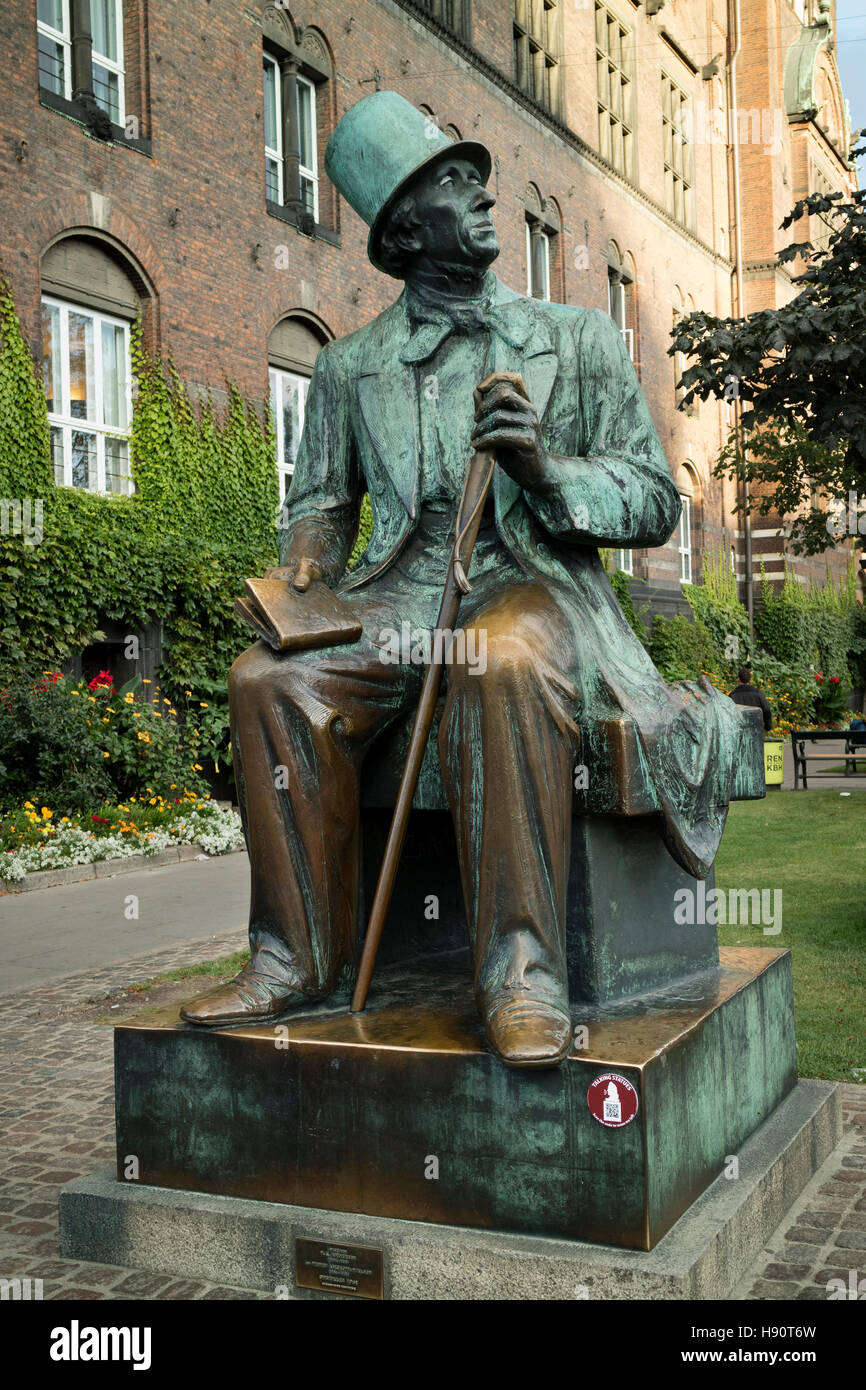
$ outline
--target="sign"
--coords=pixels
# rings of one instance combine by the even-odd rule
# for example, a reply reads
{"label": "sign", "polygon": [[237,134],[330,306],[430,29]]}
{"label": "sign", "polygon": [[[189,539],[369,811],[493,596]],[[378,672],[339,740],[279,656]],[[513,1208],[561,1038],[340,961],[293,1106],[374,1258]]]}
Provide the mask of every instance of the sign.
{"label": "sign", "polygon": [[325,1242],[298,1237],[296,1241],[296,1285],[299,1287],[371,1299],[384,1300],[383,1276],[383,1251],[379,1249]]}
{"label": "sign", "polygon": [[587,1094],[587,1101],[590,1112],[597,1121],[607,1127],[617,1128],[628,1124],[634,1119],[638,1109],[638,1096],[634,1087],[623,1075],[609,1072],[596,1077],[590,1085]]}

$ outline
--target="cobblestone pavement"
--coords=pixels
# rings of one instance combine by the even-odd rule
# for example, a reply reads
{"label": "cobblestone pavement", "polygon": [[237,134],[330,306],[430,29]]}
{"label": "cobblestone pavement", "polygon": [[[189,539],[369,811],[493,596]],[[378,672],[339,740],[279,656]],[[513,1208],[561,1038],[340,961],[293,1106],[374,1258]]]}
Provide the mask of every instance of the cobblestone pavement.
{"label": "cobblestone pavement", "polygon": [[[41,1278],[45,1300],[223,1300],[268,1298],[271,1294],[116,1267],[60,1259],[57,1232],[57,1195],[62,1184],[114,1161],[113,1123],[112,1028],[65,1018],[69,1006],[97,998],[159,973],[223,955],[246,945],[246,931],[239,930],[154,952],[118,964],[68,975],[63,979],[4,998],[0,1037],[5,1065],[0,1101],[3,1153],[0,1162],[0,1277]],[[866,1086],[844,1085],[845,1138],[805,1190],[756,1263],[731,1296],[736,1299],[825,1299],[828,1278],[866,1278]]]}

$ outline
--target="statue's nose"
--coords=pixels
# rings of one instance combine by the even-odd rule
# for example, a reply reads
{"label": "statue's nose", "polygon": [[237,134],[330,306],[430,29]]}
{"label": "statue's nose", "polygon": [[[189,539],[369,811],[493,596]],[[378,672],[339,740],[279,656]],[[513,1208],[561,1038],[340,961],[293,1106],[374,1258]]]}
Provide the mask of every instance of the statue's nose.
{"label": "statue's nose", "polygon": [[490,209],[495,206],[496,200],[493,194],[486,188],[479,188],[473,204],[474,210],[481,211]]}

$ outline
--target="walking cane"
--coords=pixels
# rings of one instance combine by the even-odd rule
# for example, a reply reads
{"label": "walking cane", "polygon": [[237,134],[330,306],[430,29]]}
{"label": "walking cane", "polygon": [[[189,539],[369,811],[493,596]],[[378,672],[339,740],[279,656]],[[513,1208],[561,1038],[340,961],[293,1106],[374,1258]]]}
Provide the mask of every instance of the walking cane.
{"label": "walking cane", "polygon": [[[442,643],[434,645],[434,656],[439,651],[440,659],[431,661],[426,670],[372,907],[350,1011],[356,1013],[364,1010],[407,828],[409,816],[434,715],[443,673]],[[495,467],[495,457],[489,449],[473,453],[468,465],[455,523],[455,538],[437,620],[438,632],[453,631],[462,598],[471,587],[466,577]],[[500,373],[507,378],[525,394],[522,381],[508,373]]]}

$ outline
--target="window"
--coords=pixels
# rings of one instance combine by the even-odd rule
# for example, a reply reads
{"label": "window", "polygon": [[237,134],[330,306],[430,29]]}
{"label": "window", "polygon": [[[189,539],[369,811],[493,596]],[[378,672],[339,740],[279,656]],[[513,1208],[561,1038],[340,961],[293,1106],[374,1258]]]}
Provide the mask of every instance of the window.
{"label": "window", "polygon": [[335,118],[332,61],[324,37],[310,25],[303,29],[300,40],[285,7],[267,5],[262,16],[265,190],[269,213],[296,225],[302,233],[336,239],[332,230],[336,224],[336,192],[328,181],[319,178],[319,149],[327,139],[330,122]]}
{"label": "window", "polygon": [[311,81],[299,76],[296,83],[299,164],[300,199],[307,211],[318,221],[318,182],[316,144],[316,112],[315,89]]}
{"label": "window", "polygon": [[549,301],[551,297],[550,290],[550,239],[538,222],[527,216],[525,229],[526,243],[527,285],[526,294],[535,298]]}
{"label": "window", "polygon": [[412,4],[458,36],[468,41],[470,37],[469,26],[469,0],[411,0]]}
{"label": "window", "polygon": [[633,553],[631,549],[617,549],[616,554],[616,561],[617,569],[630,576],[634,574],[633,565]]}
{"label": "window", "polygon": [[677,545],[680,563],[680,583],[692,583],[691,517],[691,499],[687,496],[681,494],[682,512],[677,532]]}
{"label": "window", "polygon": [[692,227],[694,214],[693,186],[694,182],[691,135],[691,99],[663,72],[661,78],[661,93],[664,175],[664,203],[666,212],[683,226]]}
{"label": "window", "polygon": [[514,76],[517,85],[538,104],[557,116],[561,112],[559,15],[558,0],[513,0],[513,54]]}
{"label": "window", "polygon": [[270,401],[276,424],[277,442],[277,465],[280,478],[280,500],[285,497],[293,470],[305,417],[305,406],[310,380],[297,374],[272,367],[269,372],[270,386]]}
{"label": "window", "polygon": [[72,92],[71,37],[69,7],[72,0],[37,0],[37,28],[39,77],[40,87],[71,100]]}
{"label": "window", "polygon": [[287,491],[294,465],[304,423],[309,382],[317,356],[328,335],[319,322],[296,312],[280,320],[269,335],[268,346],[270,401],[275,421],[277,439],[276,460],[280,478],[280,495],[282,499]]}
{"label": "window", "polygon": [[[102,110],[114,126],[123,126],[125,119],[124,45],[122,0],[89,0],[89,4],[80,4],[73,0],[37,0],[37,28],[40,88],[57,96]],[[111,133],[96,126],[96,132],[105,135]]]}
{"label": "window", "polygon": [[635,362],[635,325],[634,276],[630,273],[631,263],[631,256],[621,257],[615,242],[610,242],[608,249],[608,312],[618,327],[625,343],[631,362]]}
{"label": "window", "polygon": [[129,466],[129,426],[131,416],[129,334],[128,322],[67,302],[46,297],[42,298],[43,376],[49,417],[51,452],[55,480],[58,484],[111,493],[130,493],[132,488]]}
{"label": "window", "polygon": [[280,75],[276,60],[265,54],[263,61],[265,153],[266,177],[266,196],[269,201],[281,204],[283,200],[282,108]]}
{"label": "window", "polygon": [[631,78],[631,32],[615,15],[595,0],[598,131],[600,155],[630,180],[635,177],[634,126],[634,84]]}

